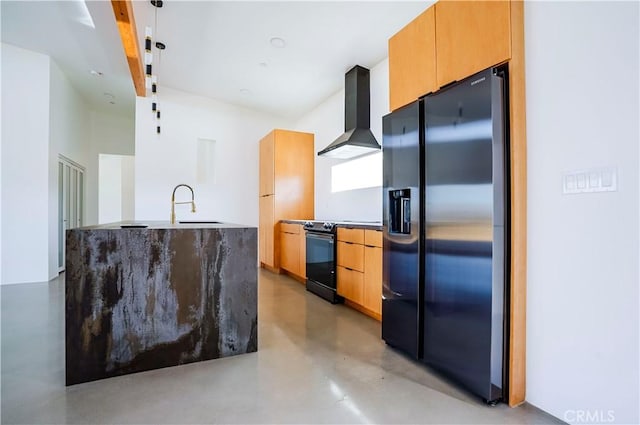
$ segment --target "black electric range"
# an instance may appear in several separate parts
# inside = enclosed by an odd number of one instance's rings
[[[317,295],[334,304],[343,302],[343,298],[337,294],[336,279],[336,223],[328,221],[306,221],[303,226],[306,232],[306,273],[307,277],[306,286],[307,290]]]

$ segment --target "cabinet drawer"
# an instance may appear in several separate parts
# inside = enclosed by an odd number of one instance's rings
[[[338,241],[351,242],[351,243],[362,244],[364,243],[364,229],[356,229],[350,228],[338,227],[337,232],[337,237]]]
[[[338,266],[337,269],[338,273],[337,280],[337,293],[346,299],[359,304],[362,304],[363,300],[363,296],[364,274],[360,272],[346,269],[346,268]]]
[[[359,244],[355,244],[344,242],[338,242],[337,251],[337,265],[341,266],[362,272],[364,271],[364,246]]]
[[[372,230],[365,230],[364,237],[364,245],[369,246],[382,247],[382,231]]]
[[[301,225],[297,224],[286,223],[282,223],[281,222],[280,227],[281,232],[296,234],[299,234]]]

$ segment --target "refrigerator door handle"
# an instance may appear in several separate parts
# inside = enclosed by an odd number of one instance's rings
[[[494,202],[492,214],[493,218],[493,225],[504,226],[505,220],[504,215],[505,199],[504,195],[505,185],[505,174],[506,170],[504,154],[505,150],[505,132],[506,130],[504,110],[504,78],[498,75],[492,75],[491,100],[492,128],[492,180],[493,186]]]
[[[492,79],[491,93],[492,135],[492,172],[493,190],[492,235],[493,241],[492,245],[493,259],[492,266],[491,349],[491,398],[497,398],[501,395],[496,389],[506,387],[506,375],[503,370],[505,357],[505,344],[504,335],[508,335],[504,322],[505,312],[505,264],[506,260],[505,229],[506,220],[505,207],[508,198],[505,192],[508,167],[505,157],[506,146],[505,148],[506,132],[504,78],[500,75],[493,74]]]

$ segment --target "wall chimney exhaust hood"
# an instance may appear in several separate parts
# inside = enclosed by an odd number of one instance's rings
[[[357,65],[346,73],[345,78],[345,132],[324,149],[317,153],[321,156],[343,159],[352,158],[379,150],[381,147],[370,130],[370,93],[369,70]]]

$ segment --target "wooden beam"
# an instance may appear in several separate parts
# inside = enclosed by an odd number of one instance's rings
[[[524,4],[522,0],[515,0],[510,3],[511,25],[511,59],[509,63],[510,128],[511,194],[511,274],[509,373],[509,385],[508,404],[513,407],[525,402],[526,380],[526,287],[527,265],[527,170],[525,72],[524,53]]]
[[[146,97],[145,78],[137,38],[136,26],[133,12],[133,8],[131,0],[111,0],[118,28],[129,67],[134,86],[137,96]]]

